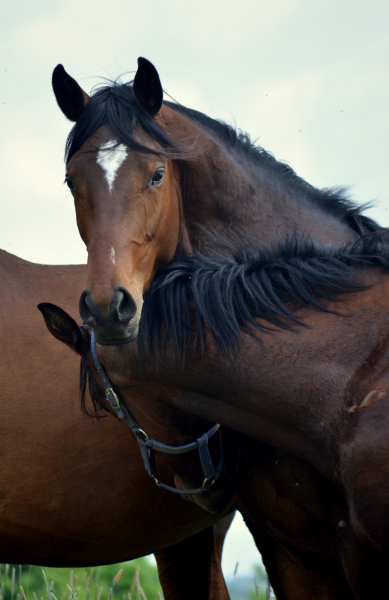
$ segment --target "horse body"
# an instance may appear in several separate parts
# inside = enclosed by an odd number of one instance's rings
[[[284,448],[315,466],[336,485],[341,481],[340,464],[341,452],[338,446],[351,424],[374,407],[384,411],[388,389],[386,374],[389,350],[386,345],[386,331],[388,282],[384,270],[369,268],[362,278],[366,290],[344,296],[337,301],[323,299],[322,304],[326,312],[302,306],[293,313],[305,326],[295,325],[293,330],[284,329],[256,332],[256,337],[243,331],[231,360],[221,353],[209,330],[205,332],[204,349],[188,342],[184,365],[174,358],[173,340],[169,342],[165,357],[160,357],[157,370],[152,355],[147,355],[140,365],[136,344],[129,344],[114,354],[109,347],[99,346],[99,354],[112,382],[130,402],[130,408],[138,422],[146,422],[151,435],[165,431],[164,444],[187,443],[204,429],[203,419],[210,423],[217,422],[260,440]],[[169,433],[169,422],[180,423],[176,409],[197,416],[191,420],[191,430],[180,435],[174,427]]]
[[[229,598],[220,567],[221,550],[228,518],[214,529],[213,525],[220,518],[157,489],[145,472],[137,444],[113,418],[92,419],[82,414],[79,408],[79,364],[74,355],[48,335],[35,305],[43,296],[64,304],[70,312],[75,310],[79,293],[85,278],[85,266],[51,266],[32,264],[0,250],[0,277],[2,282],[0,364],[2,401],[0,407],[0,561],[4,562],[58,566],[85,566],[123,561],[155,552],[165,597],[173,600],[199,598],[210,599]],[[182,562],[178,558],[183,551],[191,553],[192,561],[186,567],[184,579]],[[170,470],[163,467],[165,477],[171,478]]]
[[[367,450],[369,442],[371,456],[380,451],[379,458],[386,463],[385,447],[379,437],[373,445],[366,425],[379,417],[381,434],[385,435],[387,419],[376,401],[375,414],[355,425],[356,450],[364,449],[362,459],[354,451],[343,457],[349,445],[339,443],[336,429],[327,437],[333,453],[327,447],[326,460],[318,461],[315,453],[322,443],[314,448],[311,456],[307,453],[301,431],[300,448],[292,447],[308,460],[301,460],[285,450],[293,437],[272,429],[272,418],[261,419],[260,414],[249,412],[257,437],[271,436],[283,450],[243,437],[237,437],[223,427],[222,444],[225,451],[223,475],[209,492],[196,500],[205,509],[218,509],[227,502],[237,503],[263,557],[272,585],[280,599],[344,598],[367,600],[373,595],[380,598],[387,579],[386,530],[385,504],[377,515],[375,508],[378,493],[384,498],[387,488],[385,469],[372,470]],[[211,425],[203,417],[230,425],[230,417],[235,425],[234,407],[230,410],[230,400],[236,396],[233,389],[226,395],[226,385],[216,378],[220,390],[211,392],[215,398],[187,390],[200,385],[206,387],[213,382],[208,351],[204,356],[197,372],[192,367],[197,363],[189,350],[187,358],[188,370],[167,356],[160,364],[157,372],[146,365],[140,370],[134,343],[121,348],[114,362],[109,347],[99,347],[99,354],[119,395],[149,435],[165,443],[177,445],[190,441]],[[291,389],[298,383],[300,405],[292,404],[283,408],[285,422],[296,413],[310,411],[312,406],[321,404],[321,389],[315,374],[315,358],[311,372],[302,356],[291,376],[288,366],[283,367],[283,361],[292,361],[297,353],[326,352],[325,342],[317,349],[313,343],[305,349],[299,338],[300,330],[292,332],[274,332],[264,335],[262,351],[265,355],[261,385],[256,378],[256,362],[245,363],[245,377],[258,387],[258,399],[278,409],[278,376],[282,387],[284,377],[289,377]],[[203,478],[196,456],[164,457],[156,465],[168,464],[176,474],[176,486],[187,488],[197,487]],[[349,416],[349,427],[357,414],[353,407],[363,404],[365,381],[360,381],[362,388],[355,387],[353,398],[344,394],[344,409]],[[225,365],[224,375],[229,381],[240,368],[238,358],[247,356],[246,350],[258,343],[249,337],[242,342],[241,352],[235,352],[235,363]],[[294,353],[280,353],[278,334],[283,341],[288,337],[295,339]],[[352,314],[350,298],[346,316],[324,314],[325,318],[338,320],[332,331]],[[318,471],[324,462],[328,476],[328,463],[334,463],[333,482]],[[215,464],[220,451],[219,441],[213,439],[210,449]],[[333,354],[334,372],[338,369],[339,350],[335,348]],[[265,363],[267,358],[275,358],[280,369]],[[358,442],[358,435],[365,436],[363,449]],[[354,357],[358,365],[367,356]],[[350,344],[358,344],[358,337],[353,335]],[[357,410],[370,411],[374,404]],[[361,302],[362,292],[353,299]],[[245,395],[238,396],[244,407]],[[329,432],[336,421],[328,422]],[[248,431],[244,423],[239,424],[243,431]],[[50,324],[47,308],[43,311]],[[349,354],[348,344],[342,352]],[[371,306],[366,296],[364,305]],[[342,345],[349,340],[343,335]],[[313,436],[307,428],[305,436]],[[356,486],[355,475],[361,478]],[[385,297],[386,290],[382,290],[381,299]],[[195,397],[197,405],[189,404]],[[171,369],[175,365],[176,379]],[[257,361],[261,363],[258,350]],[[350,381],[346,370],[345,378]]]
[[[165,429],[166,443],[187,443],[190,436],[198,435],[194,421],[180,428],[184,435],[180,436],[176,411],[187,412],[210,423],[217,422],[272,445],[280,447],[310,463],[338,487],[342,489],[348,502],[353,530],[364,543],[389,558],[388,485],[386,467],[389,462],[387,436],[389,417],[389,343],[387,298],[389,289],[389,279],[384,270],[371,268],[361,275],[364,284],[373,288],[344,296],[340,301],[322,301],[325,307],[338,313],[334,314],[304,307],[294,312],[306,326],[293,329],[257,333],[257,339],[243,333],[231,363],[221,355],[210,335],[205,342],[205,353],[188,348],[185,366],[181,368],[171,357],[161,361],[157,372],[145,362],[142,369],[136,370],[137,359],[130,347],[123,348],[120,359],[104,347],[99,347],[99,354],[112,380],[138,421],[154,437],[160,438]],[[142,397],[130,399],[129,390],[140,386],[144,373],[148,383],[148,401]],[[165,414],[165,420],[156,420],[156,410]],[[166,426],[166,418],[174,424],[170,428]],[[153,379],[156,383],[154,396],[152,383]]]

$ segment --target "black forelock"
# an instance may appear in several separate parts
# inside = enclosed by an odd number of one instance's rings
[[[166,130],[140,106],[135,97],[131,83],[111,82],[99,88],[92,94],[90,102],[72,129],[67,139],[65,151],[65,162],[67,163],[70,159],[81,147],[90,136],[102,125],[109,124],[118,138],[118,142],[125,144],[135,151],[160,155],[166,155],[173,158],[185,154],[186,149],[177,138],[173,138]],[[154,140],[158,142],[162,149],[151,148],[136,141],[133,136],[134,129],[137,125]]]

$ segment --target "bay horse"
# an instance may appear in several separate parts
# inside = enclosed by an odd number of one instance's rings
[[[73,355],[49,336],[35,307],[42,296],[63,304],[69,312],[76,312],[80,287],[85,279],[86,266],[33,264],[0,250],[0,277],[2,284],[0,312],[1,334],[0,344],[2,401],[0,407],[0,562],[61,567],[80,567],[124,561],[154,552],[165,599],[176,600],[201,598],[205,600],[229,599],[220,566],[223,540],[231,518],[211,514],[196,506],[185,503],[162,490],[157,490],[145,472],[136,441],[131,439],[116,420],[109,418],[90,419],[79,410],[79,364]],[[162,466],[165,478],[171,478],[170,470]]]
[[[154,66],[141,58],[133,86],[107,86],[89,98],[60,65],[53,73],[53,85],[58,103],[65,115],[76,123],[67,143],[68,172],[65,179],[75,198],[78,225],[89,253],[87,286],[80,300],[80,312],[85,322],[94,328],[97,340],[105,345],[129,342],[137,336],[143,296],[158,269],[176,253],[185,254],[200,250],[206,253],[213,244],[205,229],[211,227],[216,239],[250,235],[273,250],[288,237],[308,236],[314,240],[333,244],[354,241],[362,235],[380,228],[364,216],[338,192],[316,190],[300,179],[287,167],[277,162],[263,150],[253,147],[246,136],[237,136],[232,129],[192,110],[172,103],[162,104],[162,89]],[[284,312],[276,325],[288,316]],[[246,311],[237,322],[244,321]],[[328,469],[325,458],[322,467]]]
[[[292,284],[279,295],[292,311],[296,327],[266,329],[271,321],[269,307],[274,300],[268,289],[268,320],[257,320],[263,329],[241,333],[231,360],[220,351],[215,339],[221,339],[216,327],[205,311],[191,321],[203,328],[202,336],[193,327],[192,337],[203,340],[203,345],[187,344],[185,364],[174,359],[174,344],[179,348],[176,336],[168,333],[164,355],[160,355],[158,370],[146,359],[140,365],[136,343],[125,344],[114,352],[108,346],[98,346],[99,357],[114,387],[147,434],[168,444],[186,444],[215,421],[271,444],[273,448],[265,449],[246,439],[246,459],[238,470],[234,469],[235,496],[262,553],[272,584],[279,598],[382,598],[387,577],[388,560],[387,543],[387,429],[388,343],[388,316],[387,297],[389,278],[379,265],[389,268],[389,244],[379,239],[364,240],[348,248],[318,250]],[[81,328],[61,310],[51,305],[40,305],[49,329],[94,366],[87,340],[87,329]],[[192,488],[201,475],[193,456],[183,462],[175,457],[168,461],[177,474],[179,484]],[[191,279],[186,276],[184,281],[190,286],[200,284],[196,294],[204,293],[201,307],[226,314],[225,295],[215,296],[213,310],[206,294],[213,289],[193,269]],[[357,291],[337,299],[321,298],[319,307],[303,306],[298,297],[303,287],[310,288],[312,305],[318,289],[333,294],[345,290],[348,277]],[[191,257],[177,261],[177,279],[172,278],[174,263],[163,272],[156,276],[149,293],[163,285],[176,287],[185,262],[194,261]],[[227,278],[234,289],[231,304],[239,314],[243,301],[238,278]],[[201,505],[221,501],[218,483]],[[91,369],[95,399],[101,403],[102,386]],[[275,277],[280,265],[276,255],[272,274],[267,270],[267,281]],[[273,305],[273,317],[288,319],[279,307]],[[250,303],[244,298],[253,317],[258,318]],[[226,276],[226,266],[223,260],[219,272]],[[179,322],[185,336],[186,318]],[[210,268],[208,257],[205,263],[196,268]],[[231,439],[224,445],[231,451]],[[348,268],[353,262],[357,272]]]
[[[133,85],[116,83],[101,86],[90,98],[60,64],[53,71],[52,85],[57,102],[66,117],[75,123],[66,143],[66,182],[74,197],[78,228],[88,250],[86,285],[80,299],[80,312],[84,322],[93,327],[98,341],[107,344],[127,343],[137,336],[144,296],[156,272],[177,254],[186,254],[216,246],[207,232],[212,230],[218,238],[228,240],[247,235],[273,249],[288,237],[305,235],[324,243],[352,242],[360,235],[378,228],[342,192],[335,190],[317,190],[298,177],[290,167],[278,162],[266,151],[253,145],[246,134],[238,134],[229,126],[179,104],[164,101],[162,88],[156,68],[144,58],[139,58]]]
[[[226,440],[226,449],[241,455],[238,469],[233,465],[234,496],[261,553],[273,587],[279,600],[294,599],[306,600],[316,598],[343,600],[358,598],[368,598],[382,583],[377,567],[355,538],[347,523],[347,508],[344,501],[336,489],[314,469],[304,462],[284,452],[248,439],[237,446],[229,434]],[[360,590],[361,577],[354,563],[362,557],[370,577],[369,581],[361,580],[368,595],[353,594],[352,590]],[[177,471],[184,474],[183,481],[193,485],[190,479],[192,465],[186,461]],[[155,413],[158,421],[160,407],[152,403],[148,407],[148,415]],[[61,329],[62,314],[55,316],[57,337]],[[217,502],[220,502],[219,490],[216,490]],[[348,579],[344,575],[343,568],[348,570]],[[135,390],[139,393],[139,382],[136,382]],[[47,307],[41,307],[47,317]],[[181,428],[185,422],[180,415]],[[144,401],[144,390],[139,397]],[[170,428],[170,435],[177,433]],[[177,410],[174,418],[177,424]],[[189,422],[193,426],[193,417]],[[349,564],[352,557],[354,564]],[[351,587],[347,579],[352,581]],[[133,392],[130,399],[134,400]]]

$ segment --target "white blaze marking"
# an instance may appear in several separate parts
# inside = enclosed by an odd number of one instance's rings
[[[112,191],[113,184],[116,177],[117,171],[126,158],[127,154],[127,150],[125,144],[119,144],[118,146],[114,147],[116,143],[115,140],[110,140],[102,145],[99,150],[97,156],[97,163],[102,167],[105,172],[105,177],[110,191]]]
[[[110,256],[111,262],[112,260],[112,262],[114,266],[116,262],[115,255],[115,251],[113,247],[111,247]]]

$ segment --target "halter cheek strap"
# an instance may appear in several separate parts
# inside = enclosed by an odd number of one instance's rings
[[[208,443],[210,438],[218,431],[220,424],[216,424],[208,431],[191,443],[179,446],[173,446],[164,444],[150,437],[138,424],[126,407],[120,401],[112,386],[98,357],[96,351],[96,342],[94,332],[92,332],[91,339],[91,351],[96,369],[105,387],[105,395],[107,400],[111,406],[116,412],[119,419],[126,423],[133,433],[137,440],[147,473],[153,478],[157,486],[182,495],[194,495],[207,492],[220,476],[223,464],[223,459],[222,446],[220,446],[220,452],[218,464],[215,469],[210,455]],[[197,449],[204,478],[201,487],[188,490],[181,490],[163,483],[160,481],[155,468],[155,456],[154,451],[176,455],[186,453]]]

